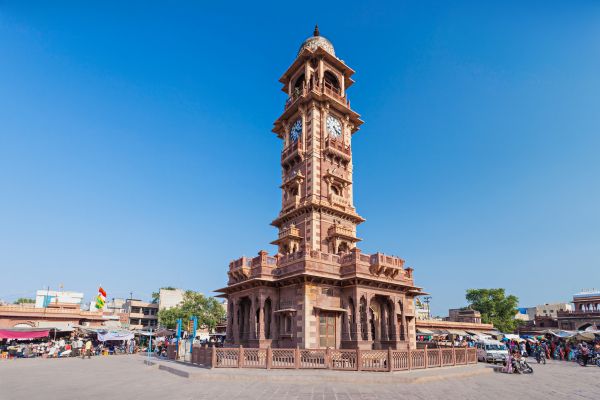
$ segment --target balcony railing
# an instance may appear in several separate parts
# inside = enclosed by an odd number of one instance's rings
[[[325,141],[325,145],[324,147],[325,151],[349,161],[351,158],[351,150],[350,146],[344,144],[341,140],[337,140],[329,137]]]
[[[329,237],[330,236],[337,236],[350,238],[354,238],[356,236],[355,235],[352,229],[338,225],[332,225],[328,230]]]
[[[283,209],[286,210],[293,207],[297,207],[299,205],[300,201],[300,196],[298,195],[294,195],[296,196],[290,196],[286,199],[284,200],[283,205]]]
[[[285,148],[282,152],[281,158],[282,162],[295,155],[299,153],[302,148],[302,143],[300,139],[296,142],[292,143]]]
[[[349,206],[349,200],[342,196],[334,194],[335,193],[330,193],[328,198],[330,203],[334,205],[345,207]]]
[[[294,227],[289,227],[280,231],[278,236],[279,238],[280,239],[291,236],[291,237],[295,237],[300,238],[300,232],[298,228]],[[294,197],[298,197],[300,196],[296,196]]]
[[[284,109],[286,110],[296,103],[298,99],[307,95],[310,90],[319,94],[324,94],[332,98],[338,102],[350,108],[350,103],[347,98],[347,96],[341,94],[341,89],[334,86],[330,83],[325,81],[321,82],[310,80],[307,86],[305,83],[302,88],[294,88],[292,93],[286,101]]]

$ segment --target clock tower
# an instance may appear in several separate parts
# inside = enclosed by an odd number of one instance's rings
[[[296,348],[335,348],[376,349],[415,347],[416,337],[414,307],[414,297],[425,293],[414,284],[412,268],[405,268],[403,259],[379,253],[365,254],[358,248],[357,226],[365,220],[357,213],[353,199],[352,138],[363,122],[350,105],[347,92],[354,82],[352,78],[354,71],[337,57],[332,43],[321,35],[317,26],[313,35],[302,43],[294,61],[280,79],[287,97],[282,114],[277,119],[272,130],[281,141],[281,209],[271,224],[278,229],[277,238],[271,243],[278,247],[274,257],[261,250],[256,257],[242,257],[229,262],[227,286],[216,291],[228,299],[227,322],[227,344],[253,347]]]
[[[352,135],[357,132],[362,123],[358,114],[351,109],[347,91],[353,83],[352,76],[354,71],[336,56],[332,44],[319,33],[317,26],[314,34],[301,45],[296,59],[280,79],[282,89],[288,96],[282,115],[275,121],[273,130],[282,141],[281,165],[282,171],[282,206],[279,214],[272,224],[279,229],[278,239],[271,243],[278,245],[280,254],[289,254],[304,248],[336,254],[346,252],[354,248],[359,240],[356,234],[356,226],[365,220],[358,215],[353,204],[352,151]]]

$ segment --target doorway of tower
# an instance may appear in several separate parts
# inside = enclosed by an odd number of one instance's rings
[[[319,316],[319,348],[336,348],[336,318],[334,314],[326,312],[321,312]]]

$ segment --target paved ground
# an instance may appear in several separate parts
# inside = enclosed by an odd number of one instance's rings
[[[534,375],[508,375],[494,372],[492,367],[482,364],[462,367],[391,373],[371,373],[319,371],[228,369],[208,370],[166,361],[153,361],[152,365],[147,365],[143,356],[110,356],[83,360],[79,359],[58,359],[4,360],[0,362],[0,400],[73,399],[111,399],[115,398],[152,400],[209,399],[434,399],[596,399],[600,399],[600,367],[583,368],[571,363],[550,363],[544,366],[534,365]]]

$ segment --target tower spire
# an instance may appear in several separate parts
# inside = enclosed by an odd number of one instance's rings
[[[320,35],[318,24],[316,24],[315,27],[313,34],[314,38],[315,37],[321,36]]]

